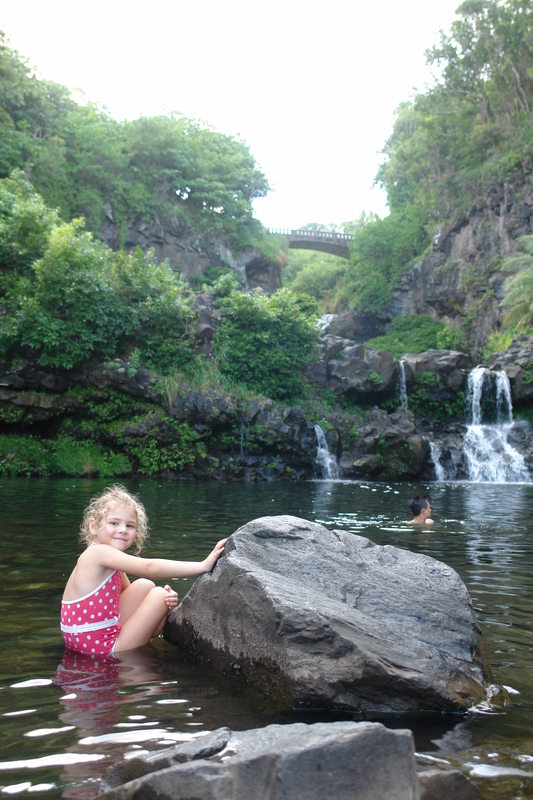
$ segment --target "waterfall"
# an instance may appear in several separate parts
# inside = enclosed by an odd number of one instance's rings
[[[430,442],[430,450],[431,458],[433,462],[435,473],[435,477],[437,481],[443,481],[447,479],[446,471],[440,462],[441,451],[438,445],[433,442]]]
[[[316,326],[320,331],[324,332],[335,318],[338,315],[332,314],[323,314],[318,320]]]
[[[329,452],[325,436],[323,431],[319,425],[314,425],[317,442],[317,449],[316,464],[321,477],[327,480],[334,480],[338,479],[338,466],[335,456]]]
[[[399,375],[400,401],[400,407],[405,410],[409,409],[408,408],[408,402],[406,384],[404,362],[403,360],[399,360]]]
[[[503,372],[494,372],[482,367],[477,367],[469,374],[467,391],[468,415],[469,422],[463,444],[463,448],[469,480],[476,482],[482,481],[499,483],[514,482],[531,482],[523,457],[506,440],[513,423],[511,394],[508,376]],[[496,391],[496,397],[493,396],[493,386]],[[488,417],[489,421],[483,422]]]
[[[244,456],[244,447],[245,425],[245,419],[243,415],[241,415],[240,430],[240,453],[241,457]]]

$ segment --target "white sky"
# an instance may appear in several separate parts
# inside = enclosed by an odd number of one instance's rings
[[[256,216],[268,227],[294,228],[308,222],[337,223],[356,218],[363,209],[385,215],[385,196],[371,185],[382,157],[379,153],[391,131],[395,108],[410,97],[413,87],[422,89],[429,78],[423,52],[436,41],[439,28],[448,29],[459,0],[330,0],[324,3],[296,0],[272,0],[268,3],[251,0],[156,0],[141,5],[131,0],[93,0],[84,4],[73,0],[0,0],[0,25],[15,48],[36,66],[38,75],[84,92],[85,99],[102,104],[119,120],[175,110],[206,121],[225,134],[242,136],[273,187],[268,197],[255,202]]]

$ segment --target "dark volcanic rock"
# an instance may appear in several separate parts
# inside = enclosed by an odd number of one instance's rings
[[[167,768],[141,777],[135,775],[143,759],[135,758],[134,779],[120,787],[108,789],[108,772],[101,784],[102,800],[145,800],[152,797],[161,800],[282,800],[323,800],[334,797],[339,800],[417,800],[418,791],[412,734],[407,730],[391,730],[378,723],[346,721],[314,724],[270,725],[264,728],[232,733],[225,748],[211,758],[202,757],[180,757],[180,750],[187,747],[191,750],[202,747],[202,740],[171,748],[171,756],[175,763]],[[123,776],[128,778],[129,766],[126,762],[123,769]],[[118,769],[110,768],[115,771],[110,776],[114,786]],[[226,729],[222,729],[221,742],[226,738]],[[455,795],[456,800],[461,800],[462,795]]]
[[[472,367],[470,357],[466,354],[458,351],[442,350],[431,350],[416,354],[407,354],[402,357],[407,387],[415,383],[422,373],[431,372],[436,375],[436,381],[442,381],[445,387],[454,394],[464,388],[467,380],[468,373]]]
[[[373,395],[377,396],[391,394],[396,387],[398,376],[398,363],[388,351],[376,350],[354,342],[328,333],[319,337],[319,342],[323,349],[322,360],[307,367],[306,374],[311,381],[327,386],[336,394]]]
[[[127,253],[133,252],[138,246],[144,251],[153,250],[158,261],[167,259],[172,268],[178,270],[186,278],[203,274],[208,267],[228,267],[235,271],[247,289],[261,288],[268,293],[274,293],[280,286],[280,265],[266,258],[260,250],[249,246],[234,253],[221,238],[201,235],[187,228],[175,215],[162,223],[157,217],[150,221],[138,219],[130,223],[123,246]],[[112,207],[108,204],[105,208],[106,215],[101,225],[99,233],[102,240],[112,249],[116,250],[121,247],[120,227],[115,221]]]
[[[291,516],[264,517],[241,527],[229,540],[225,553],[212,574],[202,576],[169,618],[165,631],[167,639],[212,662],[218,669],[239,672],[246,680],[284,700],[289,706],[303,708],[341,708],[371,713],[416,713],[426,709],[441,711],[465,710],[485,697],[484,684],[490,673],[481,635],[465,585],[453,569],[429,557],[390,547],[379,547],[367,539],[341,531],[330,531],[318,524]]]
[[[350,478],[364,477],[397,479],[419,476],[429,458],[430,450],[427,437],[420,436],[416,431],[412,412],[400,409],[390,415],[383,409],[374,408],[369,414],[366,424],[357,429],[357,442],[343,453],[339,463],[343,477]]]
[[[505,372],[509,379],[513,401],[528,400],[533,398],[533,336],[520,335],[507,350],[491,355],[488,361],[488,365],[492,370]]]

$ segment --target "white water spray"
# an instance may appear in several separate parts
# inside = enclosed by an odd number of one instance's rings
[[[508,434],[513,424],[511,395],[508,377],[504,372],[494,372],[482,367],[477,367],[469,374],[467,391],[468,409],[471,422],[468,426],[463,445],[469,480],[476,482],[484,481],[497,483],[516,482],[531,482],[523,457],[507,441]],[[496,421],[491,423],[483,423],[483,399],[489,397],[494,383],[496,391],[495,405]]]
[[[404,361],[400,359],[399,364],[399,375],[400,401],[400,407],[405,410],[409,409],[408,408],[408,403],[405,374]]]
[[[441,451],[438,445],[433,442],[430,442],[430,450],[431,458],[433,462],[435,473],[435,477],[437,481],[445,481],[448,477],[444,468],[440,462]]]
[[[315,432],[317,440],[317,449],[316,464],[322,478],[328,480],[334,480],[338,479],[338,466],[335,456],[329,452],[325,436],[323,431],[319,425],[315,424]]]

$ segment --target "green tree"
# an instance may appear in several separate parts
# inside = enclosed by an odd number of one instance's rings
[[[216,354],[221,372],[249,389],[277,400],[289,402],[301,394],[306,383],[300,369],[313,357],[317,339],[316,321],[317,317],[317,304],[312,298],[297,296],[287,289],[281,289],[271,298],[257,293],[231,295],[225,302],[226,315],[215,337]]]
[[[4,228],[10,232],[21,218],[35,217],[43,223],[32,252],[42,257],[28,266],[28,247],[14,248],[8,240],[10,264],[19,267],[21,262],[26,269],[7,273],[2,280],[4,312],[0,317],[0,351],[4,357],[26,351],[44,365],[70,369],[91,356],[104,358],[127,353],[136,348],[145,365],[161,373],[184,367],[194,356],[186,324],[191,312],[183,281],[166,263],[158,264],[153,254],[137,250],[134,254],[114,253],[85,230],[82,220],[58,224],[57,215],[46,213],[46,208],[26,183],[25,201],[13,202],[4,222]],[[0,200],[10,186],[19,187],[17,177],[0,182]],[[0,214],[0,237],[2,230],[2,218]]]
[[[42,198],[24,178],[23,172],[15,170],[10,178],[0,180],[0,269],[26,272],[33,263],[43,255],[48,245],[49,236],[53,228],[59,224],[59,218],[56,211],[47,207]]]
[[[90,103],[81,107],[74,101],[66,87],[36,78],[30,66],[9,44],[5,36],[0,33],[0,177],[5,177],[15,168],[21,168],[49,206],[57,207],[64,221],[83,215],[90,230],[98,232],[104,215],[110,204],[124,240],[128,224],[139,218],[152,220],[157,217],[164,223],[174,216],[197,231],[222,235],[232,246],[243,246],[265,238],[263,228],[253,216],[252,200],[268,192],[268,183],[245,143],[238,138],[225,135],[202,123],[174,114],[118,123],[104,110]]]

